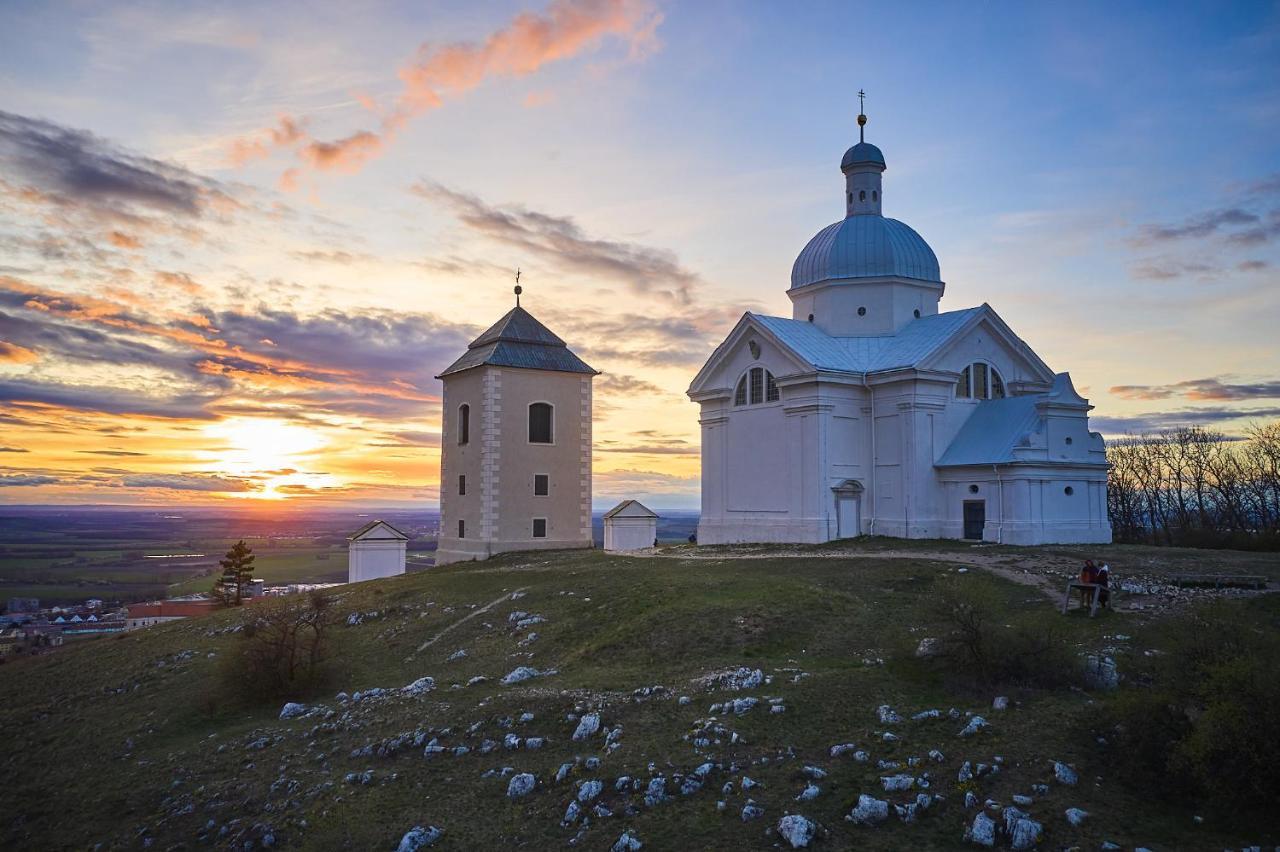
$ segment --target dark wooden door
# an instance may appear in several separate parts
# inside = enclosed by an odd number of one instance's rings
[[[963,535],[965,539],[976,540],[982,540],[985,523],[985,501],[965,501],[963,505]]]

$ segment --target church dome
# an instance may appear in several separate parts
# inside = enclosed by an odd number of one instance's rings
[[[882,167],[886,165],[884,157],[880,149],[874,145],[863,141],[856,144],[847,150],[842,159],[841,164],[842,170],[861,164],[876,164]]]
[[[791,289],[833,279],[868,278],[890,276],[936,282],[941,281],[938,260],[929,245],[912,228],[897,220],[877,215],[852,215],[825,228],[812,238],[796,259],[792,272]],[[871,148],[879,156],[879,150],[868,144],[862,143],[852,149]]]

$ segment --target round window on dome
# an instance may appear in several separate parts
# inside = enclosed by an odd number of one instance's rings
[[[857,310],[858,316],[865,316],[867,312],[866,306],[860,306]]]

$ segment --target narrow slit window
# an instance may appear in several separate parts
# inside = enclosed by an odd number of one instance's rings
[[[469,443],[469,419],[470,405],[464,404],[458,408],[458,444],[463,445]]]
[[[459,475],[458,480],[458,492],[459,496],[465,496],[466,492],[466,479],[465,475]]]
[[[978,399],[984,399],[988,398],[988,368],[986,364],[982,363],[974,363],[973,381],[973,396]]]
[[[465,538],[465,520],[458,520],[458,538]]]
[[[991,383],[991,399],[1002,399],[1006,397],[1006,392],[1003,380],[999,373],[993,367],[990,371]]]
[[[549,403],[530,403],[529,410],[529,443],[548,444],[553,443],[553,408]]]
[[[532,538],[545,538],[547,534],[546,527],[547,523],[546,519],[540,518],[535,518],[533,521]]]
[[[545,474],[534,474],[534,496],[548,496],[549,492],[549,475]]]

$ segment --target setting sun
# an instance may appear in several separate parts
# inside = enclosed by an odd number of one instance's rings
[[[316,430],[279,420],[248,418],[235,418],[206,426],[204,433],[215,442],[206,452],[210,462],[220,474],[257,479],[262,488],[247,492],[240,496],[264,499],[284,499],[292,492],[302,492],[320,488],[332,488],[342,483],[331,474],[310,472],[305,469],[311,456],[328,444],[327,439]]]

